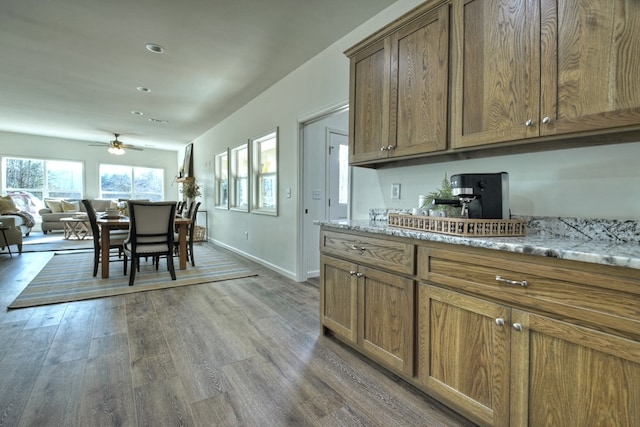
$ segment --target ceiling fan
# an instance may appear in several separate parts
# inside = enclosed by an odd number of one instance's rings
[[[115,155],[121,155],[125,154],[125,149],[132,150],[142,151],[143,149],[138,147],[125,144],[117,139],[121,134],[114,134],[115,139],[111,141],[107,144],[92,144],[92,146],[103,146],[108,145],[108,152]]]

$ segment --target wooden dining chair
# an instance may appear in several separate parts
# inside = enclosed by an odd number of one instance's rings
[[[123,245],[125,257],[124,262],[124,273],[127,274],[128,261],[131,260],[131,269],[129,279],[129,286],[133,286],[136,272],[141,257],[154,259],[157,264],[160,257],[165,257],[172,280],[176,280],[176,277],[173,260],[174,234],[176,202],[141,202],[127,201],[130,221],[128,236]]]
[[[97,277],[98,267],[101,261],[101,230],[97,223],[97,215],[90,200],[84,198],[82,202],[85,208],[90,225],[93,237],[94,249],[94,255],[93,276]],[[128,235],[127,230],[113,230],[110,234],[109,256],[115,260],[122,260],[123,248],[124,241]],[[112,256],[112,250],[117,249],[117,253]]]
[[[187,261],[191,262],[192,266],[195,266],[195,260],[194,256],[193,247],[194,237],[196,229],[196,219],[198,210],[202,202],[197,202],[191,209],[190,220],[191,218],[191,223],[189,224],[186,250]],[[179,237],[178,233],[174,233],[174,239],[175,253],[179,254]]]

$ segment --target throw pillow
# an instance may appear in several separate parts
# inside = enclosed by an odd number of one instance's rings
[[[18,209],[11,197],[12,196],[6,195],[8,196],[0,197],[0,214],[5,214],[14,213],[18,212]]]
[[[80,211],[79,202],[77,201],[72,202],[64,201],[65,200],[61,201],[62,211],[65,212],[76,212]]]
[[[49,199],[45,199],[45,203],[52,213],[56,213],[63,212],[63,210],[61,200]]]

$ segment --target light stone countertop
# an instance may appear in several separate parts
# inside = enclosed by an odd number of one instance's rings
[[[340,221],[317,221],[317,224],[330,228],[357,231],[429,241],[461,245],[548,257],[607,265],[640,269],[640,243],[633,238],[637,237],[634,223],[632,238],[595,239],[591,238],[575,238],[559,236],[550,233],[546,233],[528,228],[528,235],[520,237],[463,237],[387,226],[387,221],[363,220]],[[591,226],[600,225],[593,220],[587,220]],[[585,229],[585,224],[579,224],[581,234]],[[564,225],[569,222],[562,219]]]

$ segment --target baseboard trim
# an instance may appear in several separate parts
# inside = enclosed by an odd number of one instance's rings
[[[232,252],[248,259],[264,266],[288,278],[297,282],[301,282],[297,278],[295,273],[285,270],[279,267],[260,258],[258,258],[252,255],[214,239],[210,239],[208,243],[214,244],[228,250]]]

